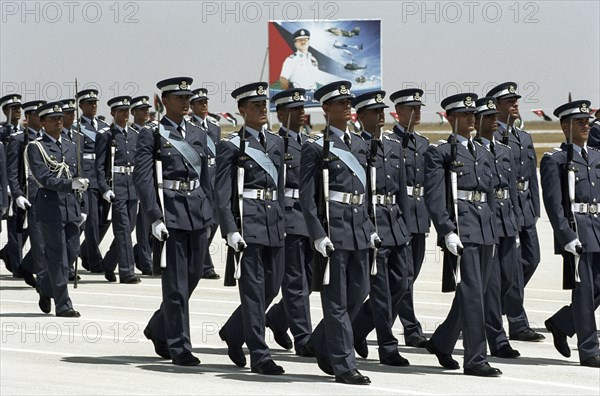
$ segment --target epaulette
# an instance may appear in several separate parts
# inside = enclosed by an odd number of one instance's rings
[[[99,129],[97,133],[100,133],[101,134],[106,132],[110,130],[110,127],[105,127],[101,129]]]
[[[21,130],[16,131],[18,132],[14,132],[9,135],[12,137],[14,137],[18,135],[23,133],[23,131]]]
[[[443,144],[448,143],[448,141],[443,139],[438,140],[436,143],[433,143],[437,145],[436,146],[442,145]]]
[[[384,133],[383,136],[386,140],[388,140],[398,143],[403,143],[395,137],[393,133]]]
[[[201,128],[200,125],[199,125],[193,121],[192,122],[192,118],[188,119],[186,119],[186,122],[190,123],[193,126],[199,128]]]
[[[587,148],[600,152],[600,148],[596,147],[587,146]]]
[[[33,140],[35,141],[42,141],[43,137],[38,137]]]
[[[265,129],[265,131],[273,135],[275,135],[279,137],[281,137],[278,133],[273,131],[269,129]]]
[[[208,122],[210,122],[218,126],[219,126],[218,120],[210,116],[207,116],[206,118]]]
[[[560,148],[555,148],[550,151],[544,153],[544,155],[549,155],[549,156],[559,152],[562,152],[562,149]]]
[[[358,137],[362,140],[364,140],[363,135],[362,137],[361,132],[352,132],[351,130],[351,134],[352,134],[357,137]]]
[[[236,136],[238,136],[238,132],[237,131],[233,131],[235,132],[232,132],[222,138],[222,140],[229,140]]]
[[[496,140],[494,141],[495,145],[502,147],[504,147],[512,150],[510,146],[503,143],[499,141]]]
[[[413,131],[413,133],[427,140],[428,141],[430,140],[425,136],[416,131]]]

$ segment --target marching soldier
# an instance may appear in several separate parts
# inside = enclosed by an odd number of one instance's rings
[[[546,328],[552,333],[555,348],[565,357],[569,357],[571,353],[566,338],[577,334],[577,347],[581,366],[600,367],[600,351],[594,312],[600,304],[600,220],[598,216],[600,196],[600,151],[586,145],[590,129],[588,124],[590,103],[587,99],[567,103],[557,108],[553,113],[560,121],[561,128],[566,138],[566,143],[543,156],[540,166],[544,205],[554,231],[555,253],[563,256],[565,268],[563,282],[566,288],[572,289],[572,299],[571,304],[562,308],[545,322]]]
[[[429,232],[430,220],[424,200],[424,186],[425,172],[424,155],[429,145],[429,140],[413,129],[420,124],[423,91],[420,89],[410,88],[393,92],[389,99],[393,102],[398,119],[398,124],[394,126],[393,131],[401,142],[403,147],[406,173],[406,179],[409,208],[407,215],[410,219],[406,222],[412,237],[407,248],[412,257],[412,276],[408,276],[408,292],[403,295],[398,305],[398,314],[404,330],[405,345],[423,348],[427,341],[420,323],[417,319],[414,311],[413,286],[420,272],[425,257],[426,239]]]
[[[244,342],[248,345],[252,372],[267,375],[279,375],[284,373],[284,369],[273,361],[265,339],[265,312],[280,288],[284,271],[284,214],[285,210],[284,189],[284,140],[266,129],[267,117],[268,83],[258,82],[245,85],[233,91],[231,95],[237,102],[240,113],[246,121],[240,131],[222,140],[217,149],[217,169],[215,185],[221,232],[228,245],[238,253],[238,273],[241,305],[233,312],[219,333],[221,339],[227,343],[229,357],[238,366],[245,367],[246,359],[241,347]]]
[[[407,223],[409,219],[409,201],[407,195],[403,147],[394,133],[382,134],[382,129],[385,123],[384,109],[389,107],[384,104],[385,91],[371,91],[353,98],[353,106],[363,127],[362,136],[369,146],[369,189],[372,193],[371,216],[375,222],[377,234],[382,236],[382,244],[374,251],[377,269],[375,274],[371,271],[369,299],[363,305],[353,322],[355,348],[361,357],[367,350],[366,337],[374,325],[376,329],[379,348],[379,359],[381,364],[393,366],[409,366],[409,361],[400,355],[398,349],[398,341],[393,334],[392,327],[397,314],[397,305],[404,294],[408,292],[408,286],[413,277],[412,270],[412,257],[407,245],[411,238]],[[375,168],[374,179],[371,169]]]
[[[138,209],[135,227],[136,237],[136,243],[133,248],[135,265],[144,275],[152,275],[151,239],[152,237],[149,224],[146,216],[138,205]],[[133,117],[131,128],[139,133],[147,124],[149,119],[149,108],[151,107],[148,96],[141,96],[131,99],[130,111]]]
[[[36,209],[36,220],[40,223],[45,244],[46,268],[40,273],[38,281],[39,306],[43,313],[49,313],[51,309],[51,298],[54,299],[56,316],[65,317],[79,317],[80,313],[75,311],[67,289],[68,263],[73,261],[78,254],[79,244],[79,224],[85,221],[85,213],[82,213],[78,197],[89,186],[89,181],[77,173],[81,159],[77,157],[75,144],[61,138],[62,122],[62,102],[44,104],[38,110],[44,130],[44,135],[30,143],[27,147],[26,155],[33,177],[39,186],[34,205]]]
[[[106,256],[111,256],[111,251],[116,252],[117,259],[110,264],[105,262],[105,278],[112,282],[115,278],[114,270],[118,261],[120,283],[136,284],[140,282],[139,278],[134,275],[135,270],[132,239],[131,235],[135,226],[135,218],[137,213],[138,197],[134,185],[132,174],[135,164],[135,157],[138,133],[127,126],[131,97],[127,96],[119,96],[108,101],[114,121],[109,131],[96,135],[95,149],[96,153],[96,172],[99,191],[105,201],[112,205],[112,222],[114,238]]]
[[[212,192],[207,170],[207,146],[205,133],[184,119],[189,109],[189,101],[192,95],[190,87],[193,80],[187,76],[163,80],[157,83],[166,111],[157,128],[144,128],[139,134],[133,176],[141,206],[150,223],[153,236],[159,241],[165,241],[166,263],[161,279],[163,300],[161,306],[153,315],[144,331],[144,335],[153,342],[157,354],[166,359],[170,358],[175,365],[190,366],[199,364],[200,360],[192,354],[189,320],[189,300],[201,277],[207,242],[207,232],[212,220],[211,196]],[[163,203],[157,200],[158,193],[153,186],[162,185]],[[162,168],[162,175],[156,174],[156,167]]]
[[[335,375],[335,381],[350,384],[370,384],[370,379],[357,371],[353,345],[352,323],[369,291],[368,249],[375,246],[378,237],[368,216],[368,194],[366,174],[368,147],[361,137],[350,133],[346,124],[351,118],[351,83],[347,81],[337,81],[324,86],[315,92],[314,98],[320,102],[328,122],[323,138],[303,144],[301,154],[300,177],[300,202],[310,238],[317,254],[326,260],[324,273],[317,267],[313,272],[313,284],[316,276],[319,283],[329,283],[322,286],[321,299],[324,317],[314,330],[311,339],[319,366],[326,374]],[[326,207],[325,228],[319,217],[318,208]]]
[[[98,133],[102,133],[110,129],[108,124],[96,117],[98,97],[98,91],[94,89],[87,89],[77,93],[76,97],[82,113],[79,122],[81,131],[83,135],[83,175],[90,180],[90,185],[84,196],[88,215],[85,225],[85,239],[81,247],[82,266],[94,273],[103,273],[103,262],[99,247],[103,237],[109,227],[105,220],[109,205],[100,197],[96,175],[96,163],[95,143]]]
[[[313,253],[299,199],[300,159],[303,140],[301,129],[304,123],[304,116],[305,90],[301,88],[296,88],[283,91],[273,96],[271,100],[276,106],[278,119],[281,125],[278,135],[283,138],[285,154],[285,239],[285,270],[281,289],[282,293],[282,300],[271,307],[266,316],[266,324],[273,332],[275,341],[285,349],[291,349],[295,345],[296,354],[305,357],[314,357],[314,353],[310,339],[312,328],[310,309],[310,299],[312,272],[312,259]],[[286,332],[289,327],[294,337],[294,345]]]
[[[536,227],[536,223],[540,216],[539,186],[537,176],[537,159],[531,136],[523,130],[518,129],[513,126],[514,121],[519,117],[518,99],[522,97],[517,93],[517,84],[513,82],[505,82],[491,89],[486,96],[495,98],[497,102],[498,118],[499,127],[495,134],[497,140],[511,147],[516,177],[516,185],[519,208],[518,212],[520,229],[518,240],[520,244],[519,252],[522,264],[522,268],[517,269],[518,286],[509,288],[503,302],[509,325],[509,336],[511,340],[526,341],[542,341],[545,337],[531,328],[523,305],[524,289],[538,265],[540,260],[540,250]]]
[[[488,377],[501,376],[501,371],[490,366],[486,357],[486,341],[484,311],[484,298],[485,284],[481,273],[487,273],[490,263],[496,236],[495,204],[492,175],[492,160],[483,146],[472,141],[470,135],[474,128],[476,94],[464,93],[445,98],[441,103],[454,130],[448,141],[430,146],[425,155],[426,172],[425,187],[425,201],[442,246],[446,250],[444,264],[452,266],[456,291],[448,316],[436,330],[426,345],[427,350],[438,358],[439,364],[448,369],[455,370],[461,366],[450,356],[462,330],[464,349],[464,374]]]
[[[485,317],[487,338],[492,356],[504,358],[516,358],[520,356],[519,352],[511,347],[503,327],[502,316],[502,299],[507,293],[508,288],[515,287],[518,283],[516,279],[517,270],[514,266],[520,265],[516,243],[519,227],[516,213],[520,210],[517,199],[515,174],[512,153],[510,147],[499,142],[493,135],[498,126],[497,118],[496,101],[491,97],[483,97],[476,100],[475,124],[477,128],[477,136],[476,140],[490,152],[496,203],[497,239],[496,247],[488,273],[482,274],[483,280],[488,279],[484,297]],[[515,309],[510,304],[505,304],[507,310]]]
[[[199,88],[193,91],[194,96],[191,98],[190,103],[193,113],[191,121],[201,128],[207,134],[208,154],[208,171],[212,185],[214,186],[216,167],[216,147],[221,139],[221,128],[209,117],[207,89],[203,88]],[[206,252],[205,262],[205,266],[202,277],[206,279],[220,279],[220,275],[215,272],[210,252],[211,245],[219,225],[218,218],[218,210],[217,205],[213,205],[213,223],[209,231],[208,248]]]
[[[44,248],[44,242],[40,225],[36,220],[35,214],[37,209],[32,206],[31,202],[35,202],[38,186],[30,176],[25,161],[24,153],[26,145],[40,136],[42,126],[37,110],[47,101],[39,100],[23,104],[23,110],[28,121],[26,130],[11,133],[7,149],[7,165],[8,183],[14,203],[14,221],[20,243],[15,249],[14,262],[11,258],[13,274],[22,276],[29,285],[36,288],[36,282],[33,275],[38,273],[45,267]],[[23,258],[22,249],[28,237],[30,238],[31,249]]]

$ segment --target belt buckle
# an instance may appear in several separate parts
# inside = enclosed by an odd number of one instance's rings
[[[189,183],[187,181],[183,181],[179,183],[179,190],[182,191],[188,191],[189,189]]]
[[[273,196],[272,190],[268,189],[263,191],[265,191],[265,200],[267,200],[271,201]]]
[[[359,195],[355,194],[352,194],[351,199],[351,203],[356,205],[359,204]]]
[[[481,200],[481,192],[477,191],[474,191],[473,194],[473,201],[478,202],[482,201]]]
[[[504,191],[502,190],[497,190],[496,193],[496,198],[499,199],[503,199],[504,197]]]
[[[417,186],[413,187],[413,196],[415,196],[419,197],[421,194],[421,188],[422,187]]]
[[[521,181],[519,182],[517,182],[516,185],[517,190],[523,191],[524,189],[524,185],[525,183]]]
[[[391,205],[392,203],[392,197],[390,196],[386,196],[385,199],[385,204],[387,205]]]
[[[589,213],[592,214],[596,214],[598,212],[598,208],[597,204],[590,204],[589,207]]]

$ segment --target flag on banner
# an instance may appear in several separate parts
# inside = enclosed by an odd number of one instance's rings
[[[238,123],[237,119],[230,113],[226,112],[217,113],[224,118],[229,122],[235,127],[237,127]]]
[[[353,126],[356,133],[360,133],[362,130],[361,124],[358,120],[358,116],[357,113],[353,112],[352,114],[351,112],[351,122]]]
[[[438,114],[440,118],[440,125],[444,124],[445,121],[447,121],[446,114],[446,112],[436,112],[436,114]]]
[[[399,122],[399,120],[398,116],[396,112],[390,112],[390,114],[394,119],[397,122]]]
[[[155,93],[154,96],[154,107],[156,111],[160,114],[162,114],[164,111],[164,107],[158,95],[158,94]]]
[[[542,109],[533,109],[532,112],[542,118],[546,121],[552,121],[551,117],[550,117],[547,115],[545,113]]]

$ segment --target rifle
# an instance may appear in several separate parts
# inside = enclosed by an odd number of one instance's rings
[[[573,205],[575,202],[575,174],[578,170],[573,163],[573,158],[574,150],[573,143],[572,118],[570,118],[570,125],[569,140],[567,144],[567,160],[565,164],[566,178],[562,180],[563,202],[564,213],[570,227],[575,232],[577,240],[579,239],[578,228],[576,217],[573,211]],[[563,255],[563,289],[572,289],[576,287],[575,283],[580,283],[579,270],[579,263],[582,252],[582,245],[576,247],[576,254],[568,254],[566,251]],[[567,190],[567,194],[563,193]]]
[[[317,213],[327,237],[330,239],[329,212],[329,163],[339,158],[330,155],[330,144],[329,117],[327,117],[327,123],[323,135],[322,179],[321,190],[321,194],[317,194],[320,198],[317,205]],[[324,286],[328,286],[330,279],[330,257],[333,253],[333,249],[327,245],[326,250],[327,257],[323,257],[318,251],[313,254],[313,275],[311,285],[312,291],[322,291]]]
[[[107,158],[105,162],[105,173],[107,177],[109,188],[114,194],[114,163],[117,145],[116,140],[116,125],[113,117],[113,124],[110,130],[111,136],[109,143],[109,149],[107,154]],[[106,217],[107,222],[112,220],[112,203],[115,198],[111,198],[111,203],[109,204],[108,211]]]
[[[155,189],[157,196],[157,201],[162,213],[162,218],[166,221],[164,205],[163,178],[161,151],[160,121],[159,123],[154,130],[154,154],[155,152],[154,163],[155,167],[154,178]],[[166,268],[166,240],[168,237],[168,231],[162,231],[160,240],[156,238],[152,239],[152,266],[153,275],[161,275],[162,269]],[[158,118],[160,120],[160,113]]]
[[[370,154],[368,162],[370,177],[371,196],[370,215],[372,221],[375,227],[375,233],[378,233],[376,213],[376,208],[377,204],[376,199],[377,192],[376,175],[376,161],[379,144],[379,139],[373,136],[371,141]],[[373,255],[371,271],[371,275],[373,276],[377,275],[377,267],[376,262],[378,250],[381,245],[381,242],[377,243],[377,241],[372,253]]]
[[[77,141],[76,145],[77,167],[77,173],[78,177],[82,177],[82,163],[81,152],[81,121],[79,111],[79,101],[77,97],[78,89],[77,77],[75,80],[75,93],[77,128]],[[78,285],[78,256],[76,256],[74,266],[74,288],[76,289]],[[78,201],[81,209],[84,206],[83,193],[79,191],[74,191],[75,196],[77,201]]]
[[[404,134],[402,143],[403,151],[405,151],[408,145],[410,137],[410,130],[414,113],[414,109],[412,109],[410,115],[408,124]]]
[[[511,116],[510,117],[510,113],[507,118],[505,131],[504,132],[502,138],[502,143],[506,145],[510,144],[509,143],[509,130],[510,126],[509,124]]]
[[[284,161],[287,162],[293,160],[293,156],[288,152],[289,144],[289,129],[291,114],[291,112],[288,113],[287,125],[283,139],[284,141]],[[287,167],[284,166],[284,187],[287,180]],[[298,131],[298,135],[302,132]]]
[[[29,143],[29,127],[28,118],[26,114],[27,128],[23,132],[23,143],[21,147],[20,157],[21,165],[19,168],[18,182],[22,189],[23,195],[28,201],[28,175],[29,169],[25,156],[25,152],[26,148]],[[27,221],[27,209],[22,209],[17,206],[15,214],[16,216],[16,229],[17,233],[21,233],[28,228]]]

